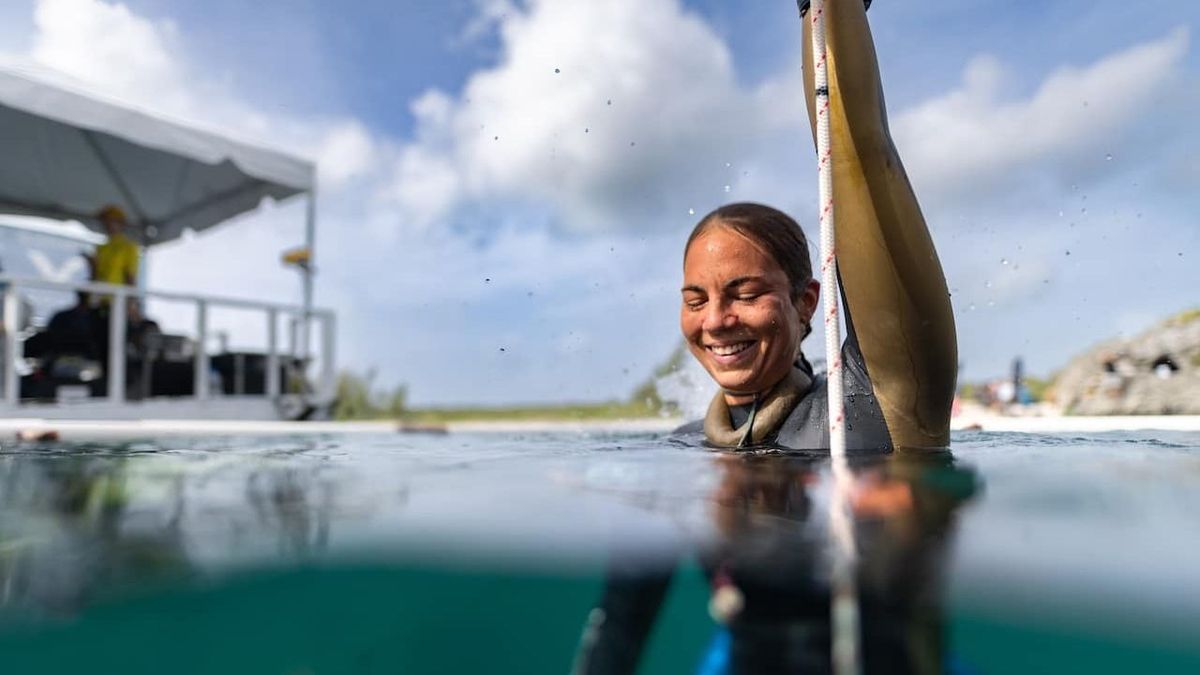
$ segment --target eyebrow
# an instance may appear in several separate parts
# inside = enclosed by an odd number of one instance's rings
[[[741,276],[733,279],[726,283],[723,288],[728,289],[735,288],[744,284],[754,282],[764,282],[764,278],[757,276]],[[706,292],[702,287],[693,284],[691,285],[685,285],[680,292],[686,292],[690,291],[700,293]]]

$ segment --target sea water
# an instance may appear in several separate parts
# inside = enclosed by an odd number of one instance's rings
[[[724,628],[707,609],[716,588],[730,578],[745,607],[721,620],[735,626],[818,625],[828,603],[830,468],[821,456],[732,456],[672,440],[662,433],[406,434],[144,439],[122,443],[0,442],[0,673],[566,673],[578,661],[592,609],[625,578],[670,580],[640,658],[639,673],[698,673]],[[865,628],[913,627],[949,671],[973,673],[1196,673],[1200,664],[1200,433],[1156,432],[1062,435],[956,433],[951,455],[856,459],[853,503],[860,559],[858,579]]]

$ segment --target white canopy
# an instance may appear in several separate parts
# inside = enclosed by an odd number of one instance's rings
[[[129,235],[147,245],[175,239],[186,229],[203,230],[258,206],[264,197],[281,199],[313,190],[316,170],[312,162],[156,116],[22,71],[0,68],[0,212],[19,213],[80,221],[98,230],[94,215],[107,203],[122,206],[133,225]]]

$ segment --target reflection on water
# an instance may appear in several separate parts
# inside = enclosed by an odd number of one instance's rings
[[[301,558],[327,546],[333,483],[322,479],[319,465],[305,467],[267,457],[236,467],[220,462],[202,462],[198,471],[185,459],[155,453],[140,445],[94,446],[62,446],[25,444],[6,449],[0,457],[0,609],[10,616],[18,612],[66,617],[84,608],[95,593],[113,593],[136,584],[177,582],[195,575],[195,560],[215,545],[225,552],[273,549],[284,557]]]
[[[820,471],[828,460],[779,455],[720,455],[716,461],[720,478],[711,498],[711,516],[719,536],[697,552],[711,588],[709,611],[722,626],[710,648],[702,672],[721,673],[830,672],[830,539],[821,509],[814,508]],[[851,500],[859,556],[858,585],[864,668],[871,673],[938,673],[944,670],[943,574],[957,509],[976,491],[974,473],[957,467],[949,453],[899,452],[889,456],[859,460],[854,469],[856,484]],[[600,603],[589,616],[575,673],[633,673],[673,574],[672,566],[614,559]]]
[[[0,671],[8,673],[443,673],[635,672],[653,674],[828,670],[829,460],[793,455],[727,455],[645,434],[540,433],[155,440],[121,444],[0,443]],[[940,672],[947,663],[965,663],[976,672],[1200,672],[1195,626],[1200,625],[1200,539],[1194,536],[1200,505],[1200,434],[1101,434],[1087,437],[965,433],[954,438],[954,455],[905,453],[856,460],[853,505],[861,565],[858,576],[867,672]]]

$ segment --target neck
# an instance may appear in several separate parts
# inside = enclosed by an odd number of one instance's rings
[[[751,404],[761,396],[756,392],[737,392],[724,390],[723,394],[726,404],[731,406]]]

